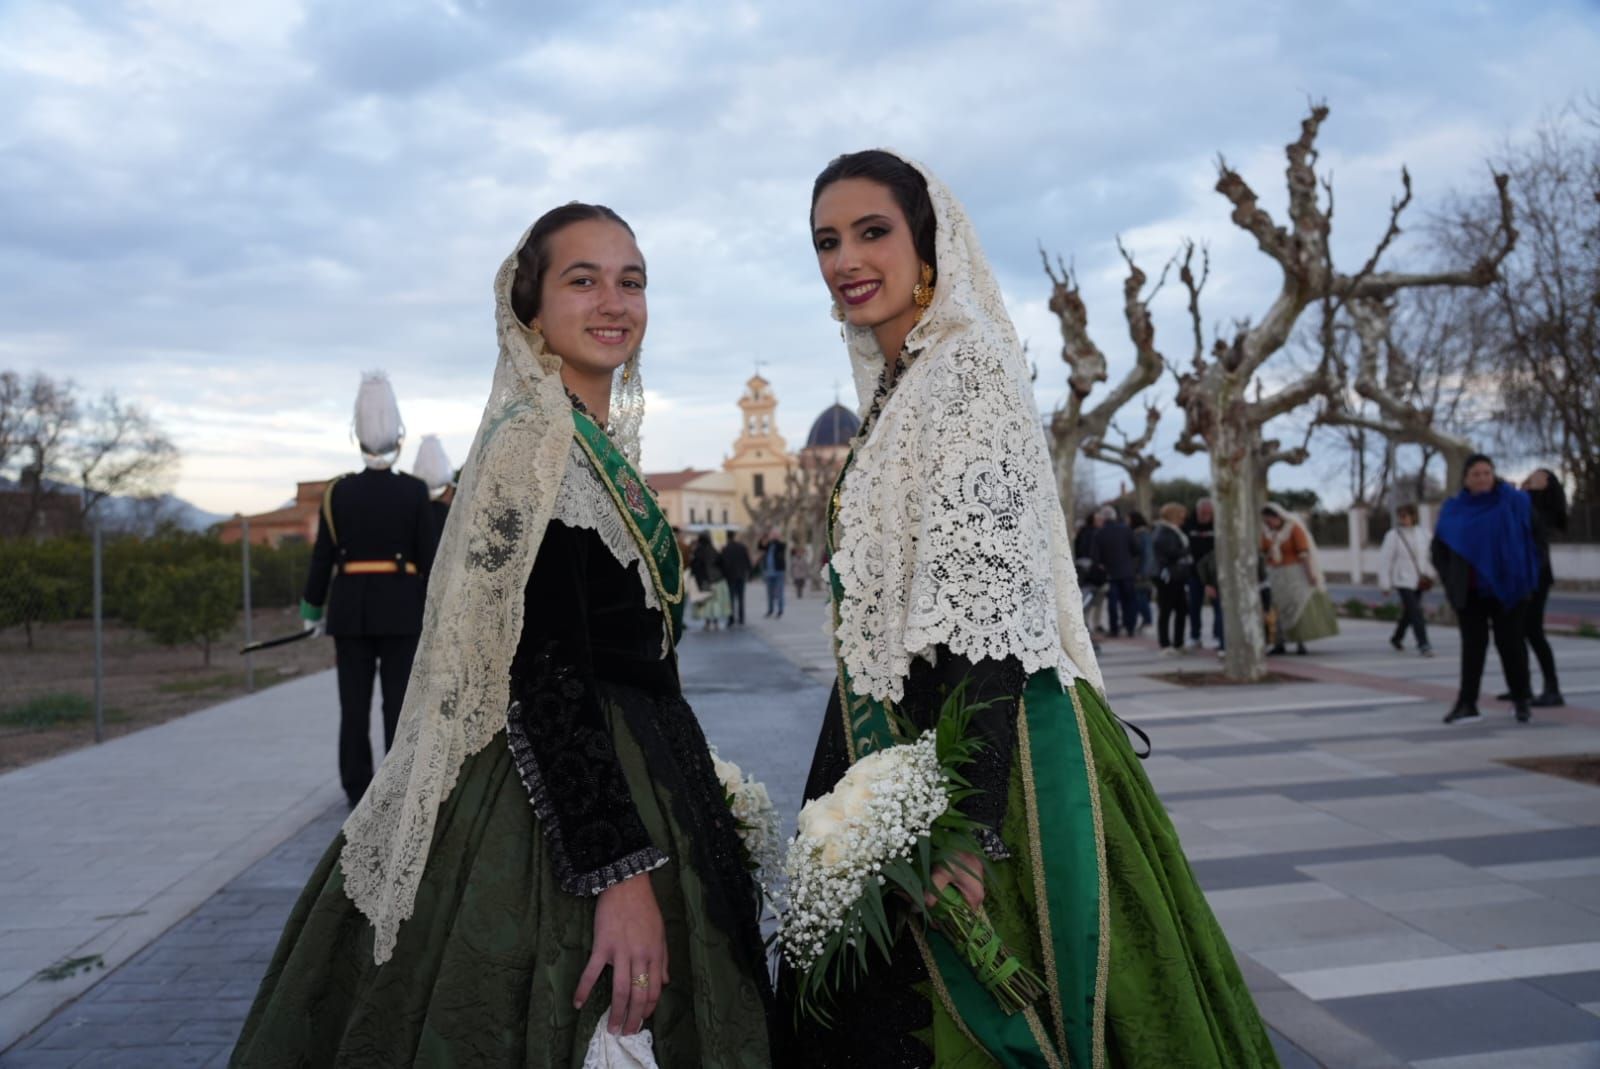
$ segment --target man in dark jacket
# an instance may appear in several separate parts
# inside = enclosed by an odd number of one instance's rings
[[[1222,615],[1217,600],[1207,596],[1198,574],[1199,561],[1214,554],[1215,542],[1214,502],[1209,497],[1203,497],[1197,501],[1194,510],[1184,522],[1183,531],[1189,538],[1190,552],[1197,568],[1189,580],[1187,593],[1188,626],[1191,643],[1198,649],[1202,646],[1201,638],[1204,606],[1208,601],[1212,605],[1213,613],[1212,635],[1218,647],[1222,646]]]
[[[724,578],[728,585],[730,597],[730,614],[727,622],[729,627],[737,623],[742,626],[745,622],[745,588],[752,569],[752,561],[747,547],[739,541],[736,533],[729,532],[727,544],[720,551],[719,558]]]
[[[1109,609],[1109,635],[1114,638],[1122,627],[1130,638],[1134,635],[1137,623],[1137,604],[1135,584],[1140,558],[1139,544],[1130,527],[1119,519],[1114,507],[1106,506],[1100,513],[1102,521],[1091,544],[1091,560],[1103,569],[1107,578]]]
[[[391,746],[422,625],[427,578],[435,554],[438,532],[425,482],[389,469],[399,454],[403,431],[388,379],[369,375],[363,382],[356,409],[356,432],[367,468],[359,474],[336,478],[327,486],[301,609],[303,619],[335,638],[340,711],[339,760],[341,783],[353,808],[373,779],[374,767],[368,736],[375,673],[381,681],[385,748]]]
[[[767,591],[767,617],[782,617],[784,608],[784,588],[787,565],[787,545],[777,528],[772,528],[758,544],[758,550],[761,556],[763,575]]]

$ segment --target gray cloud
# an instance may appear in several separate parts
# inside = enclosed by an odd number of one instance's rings
[[[494,359],[488,285],[524,225],[550,205],[574,198],[608,202],[632,220],[652,267],[648,385],[674,406],[648,422],[647,461],[661,467],[716,463],[735,429],[732,403],[755,361],[765,361],[782,397],[781,424],[793,440],[849,377],[809,250],[805,216],[811,178],[833,154],[889,143],[932,164],[965,199],[1041,367],[1040,403],[1059,398],[1063,383],[1035,243],[1076,260],[1103,348],[1121,365],[1119,233],[1153,272],[1185,234],[1212,240],[1217,268],[1209,314],[1219,322],[1264,309],[1276,280],[1210,188],[1219,151],[1244,170],[1272,210],[1282,207],[1281,146],[1292,137],[1309,94],[1335,106],[1322,143],[1340,189],[1339,254],[1358,257],[1377,231],[1400,161],[1410,162],[1423,202],[1484,180],[1479,160],[1499,140],[1585,85],[1597,38],[1590,12],[1575,2],[1515,12],[1346,2],[1305,9],[1273,5],[1121,7],[1102,2],[917,5],[600,4],[556,13],[510,0],[383,5],[247,2],[212,9],[151,0],[133,6],[17,3],[0,10],[0,131],[0,360],[138,394],[179,433],[198,504],[220,509],[274,504],[293,480],[353,461],[344,430],[358,371],[385,365],[401,391],[439,419],[459,460]],[[1181,307],[1157,307],[1163,339],[1182,338]],[[218,483],[205,473],[248,460],[248,475]]]

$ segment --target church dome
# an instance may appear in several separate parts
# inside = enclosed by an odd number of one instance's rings
[[[860,429],[860,421],[855,413],[837,402],[821,414],[812,425],[805,448],[822,448],[846,446]]]

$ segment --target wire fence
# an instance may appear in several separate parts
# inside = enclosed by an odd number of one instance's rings
[[[213,536],[173,532],[144,539],[93,531],[86,534],[40,540],[0,541],[0,771],[162,721],[332,664],[332,644],[315,639],[241,657],[239,650],[254,638],[267,638],[299,632],[297,608],[312,548],[303,542],[252,545],[247,537],[230,545]]]

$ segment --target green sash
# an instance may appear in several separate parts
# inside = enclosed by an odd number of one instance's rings
[[[671,526],[644,482],[612,440],[591,418],[573,409],[574,437],[583,448],[594,469],[609,492],[641,551],[660,603],[671,624],[673,642],[682,636],[684,584],[681,552]]]
[[[1013,758],[1011,806],[1003,834],[1014,859],[994,864],[1016,870],[1003,875],[1022,884],[1019,910],[992,898],[985,905],[990,921],[1012,949],[1037,946],[1048,992],[1037,1005],[1007,1017],[942,933],[918,937],[937,1001],[963,1035],[1005,1067],[1089,1069],[1104,1065],[1104,989],[1109,952],[1109,904],[1105,896],[1104,845],[1096,777],[1083,709],[1075,690],[1063,690],[1054,669],[1035,672],[1026,683],[1018,716],[1018,738]],[[855,692],[835,641],[835,651],[845,736],[852,761],[893,743],[892,706]],[[837,573],[830,570],[836,633],[844,590]],[[843,471],[831,497],[829,544],[831,553]]]

